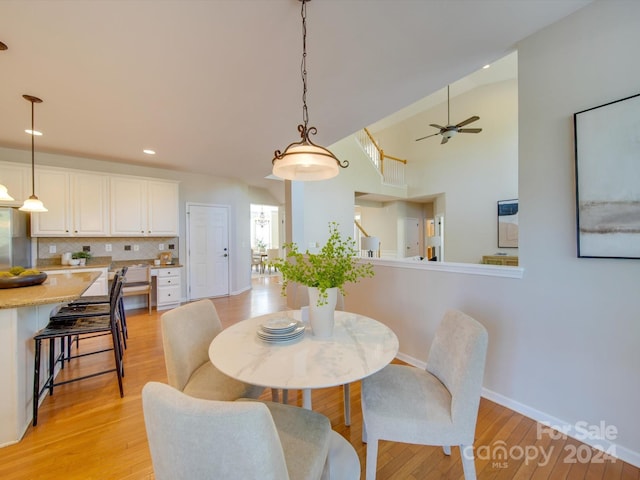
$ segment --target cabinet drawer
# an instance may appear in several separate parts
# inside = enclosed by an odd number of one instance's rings
[[[180,302],[181,293],[181,289],[179,285],[174,286],[159,286],[157,289],[157,301],[158,305],[166,304],[171,303],[176,303]]]
[[[158,275],[157,273],[158,278],[165,277],[179,276],[180,274],[180,269],[172,268],[159,268],[158,271]]]
[[[158,287],[173,286],[180,286],[180,277],[176,276],[172,276],[174,277],[158,277],[157,280]]]

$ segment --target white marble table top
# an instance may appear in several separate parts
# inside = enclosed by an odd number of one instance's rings
[[[260,325],[271,318],[286,317],[300,320],[300,310],[279,312],[245,320],[222,331],[212,342],[209,349],[209,356],[213,364],[224,373],[238,380],[256,385],[281,389],[315,389],[347,384],[371,375],[391,362],[397,353],[399,346],[398,339],[392,330],[383,324],[366,316],[342,311],[336,311],[334,333],[331,338],[318,338],[313,335],[308,325],[302,338],[290,344],[272,344],[262,341],[256,333]]]

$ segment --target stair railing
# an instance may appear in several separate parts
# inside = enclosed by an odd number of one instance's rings
[[[383,178],[384,183],[392,185],[401,186],[405,186],[405,167],[407,160],[385,154],[383,150],[378,144],[367,128],[365,128],[356,134],[356,137],[361,146]],[[386,163],[385,160],[392,160]]]

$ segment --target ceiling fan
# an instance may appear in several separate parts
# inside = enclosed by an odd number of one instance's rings
[[[482,131],[482,128],[460,128],[478,120],[479,120],[480,116],[473,116],[455,125],[450,125],[450,113],[449,90],[449,84],[447,87],[447,125],[443,126],[435,124],[429,124],[431,126],[439,129],[439,132],[416,139],[418,141],[437,135],[442,135],[441,145],[447,143],[449,139],[458,133],[478,133]]]

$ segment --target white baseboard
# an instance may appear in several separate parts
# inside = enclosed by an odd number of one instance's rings
[[[483,388],[481,396],[531,419],[553,430],[556,435],[564,434],[594,448],[634,466],[640,468],[640,453],[621,446],[606,438],[592,438],[587,434],[590,427],[599,427],[583,424],[571,424],[546,413],[487,389]],[[397,358],[409,364],[422,369],[426,368],[426,363],[404,354],[398,353]],[[573,452],[567,452],[568,456]]]

